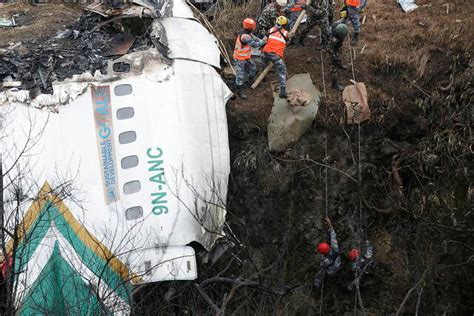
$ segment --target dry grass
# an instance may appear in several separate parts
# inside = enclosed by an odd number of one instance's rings
[[[248,17],[257,19],[258,13],[260,6],[260,1],[256,0],[250,0],[242,5],[238,5],[231,0],[218,1],[218,2],[214,11],[214,15],[211,23],[228,50],[232,50],[234,45],[235,37],[242,27],[242,20]]]
[[[69,6],[61,4],[52,4],[50,3],[37,6],[32,6],[28,4],[18,3],[11,3],[9,4],[0,4],[0,16],[8,17],[15,13],[24,12],[29,12],[34,17],[32,23],[24,26],[11,28],[0,29],[0,46],[7,46],[11,43],[23,42],[24,43],[40,38],[46,38],[57,33],[57,31],[63,29],[70,24],[80,16],[81,12],[79,8]]]

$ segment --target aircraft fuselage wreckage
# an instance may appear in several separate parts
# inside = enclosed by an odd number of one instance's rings
[[[197,243],[210,252],[217,240],[224,236],[225,206],[229,169],[229,148],[225,104],[232,94],[214,68],[220,67],[220,55],[216,40],[193,16],[192,12],[184,0],[176,0],[162,5],[156,10],[140,7],[159,16],[153,20],[152,29],[167,47],[168,55],[164,56],[156,46],[132,52],[108,62],[106,74],[81,74],[53,84],[53,94],[41,94],[32,97],[29,90],[9,90],[0,93],[2,121],[2,158],[5,210],[5,226],[18,232],[16,238],[8,240],[6,248],[18,288],[16,302],[21,314],[35,314],[42,310],[63,308],[73,314],[94,314],[104,306],[110,313],[129,314],[131,286],[135,284],[174,280],[194,280],[198,274],[195,249],[189,245]]]

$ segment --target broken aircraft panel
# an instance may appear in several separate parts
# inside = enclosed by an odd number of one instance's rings
[[[169,56],[164,56],[156,47],[132,52],[108,63],[107,74],[81,74],[60,82],[53,82],[53,94],[32,95],[28,90],[9,90],[0,93],[3,132],[5,136],[1,145],[3,170],[10,170],[5,183],[26,171],[29,176],[22,179],[22,187],[31,188],[24,194],[35,200],[45,187],[52,188],[47,192],[59,198],[63,211],[57,211],[65,227],[78,227],[77,231],[85,231],[100,243],[90,247],[91,251],[101,253],[109,251],[130,271],[126,273],[133,282],[153,282],[169,280],[191,280],[197,277],[196,255],[190,243],[197,242],[210,252],[217,239],[223,237],[228,175],[230,170],[228,136],[225,105],[232,94],[214,68],[219,66],[219,51],[214,37],[192,18],[192,13],[184,1],[174,1],[172,12],[178,15],[157,20],[163,27],[168,42]],[[50,238],[43,243],[51,246],[53,251],[31,252],[37,260],[26,263],[32,272],[22,276],[24,284],[33,284],[35,280],[27,278],[40,275],[51,258],[76,251],[72,237],[65,235],[57,223],[50,222],[50,233],[35,238]],[[79,255],[71,265],[87,269],[90,265]],[[21,210],[24,215],[33,206],[31,202],[22,204]],[[6,208],[11,214],[16,205],[7,203]],[[7,189],[6,199],[16,193]],[[121,303],[128,304],[123,297]]]

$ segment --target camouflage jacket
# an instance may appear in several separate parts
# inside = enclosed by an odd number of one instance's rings
[[[239,34],[241,43],[244,44],[248,45],[252,47],[257,48],[262,47],[267,42],[264,40],[259,38],[253,34],[249,33],[244,30]]]
[[[329,253],[323,256],[322,261],[321,259],[320,267],[325,270],[328,275],[331,275],[337,272],[341,267],[341,258],[339,253],[339,249],[336,232],[333,227],[329,227],[327,234],[328,234],[327,239],[329,241],[331,249]]]
[[[365,251],[363,256],[359,256],[359,258],[355,261],[351,263],[351,269],[354,273],[356,277],[360,277],[361,274],[365,272],[366,268],[373,262],[373,246],[367,239],[365,242]]]
[[[273,3],[269,3],[271,4],[266,5],[258,19],[258,24],[260,29],[262,29],[266,32],[273,26],[275,25],[275,20],[276,22],[277,17],[282,15],[289,16],[290,12],[289,7],[286,7],[280,10],[280,9],[277,4]]]
[[[316,1],[312,1],[310,5],[306,6],[306,10],[308,14],[308,15],[316,17],[317,19],[321,19],[328,15],[330,7],[330,1],[328,0],[314,0]]]

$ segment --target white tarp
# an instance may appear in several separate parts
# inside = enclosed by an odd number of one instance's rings
[[[397,0],[397,1],[405,12],[410,12],[419,7],[416,5],[414,0]]]

